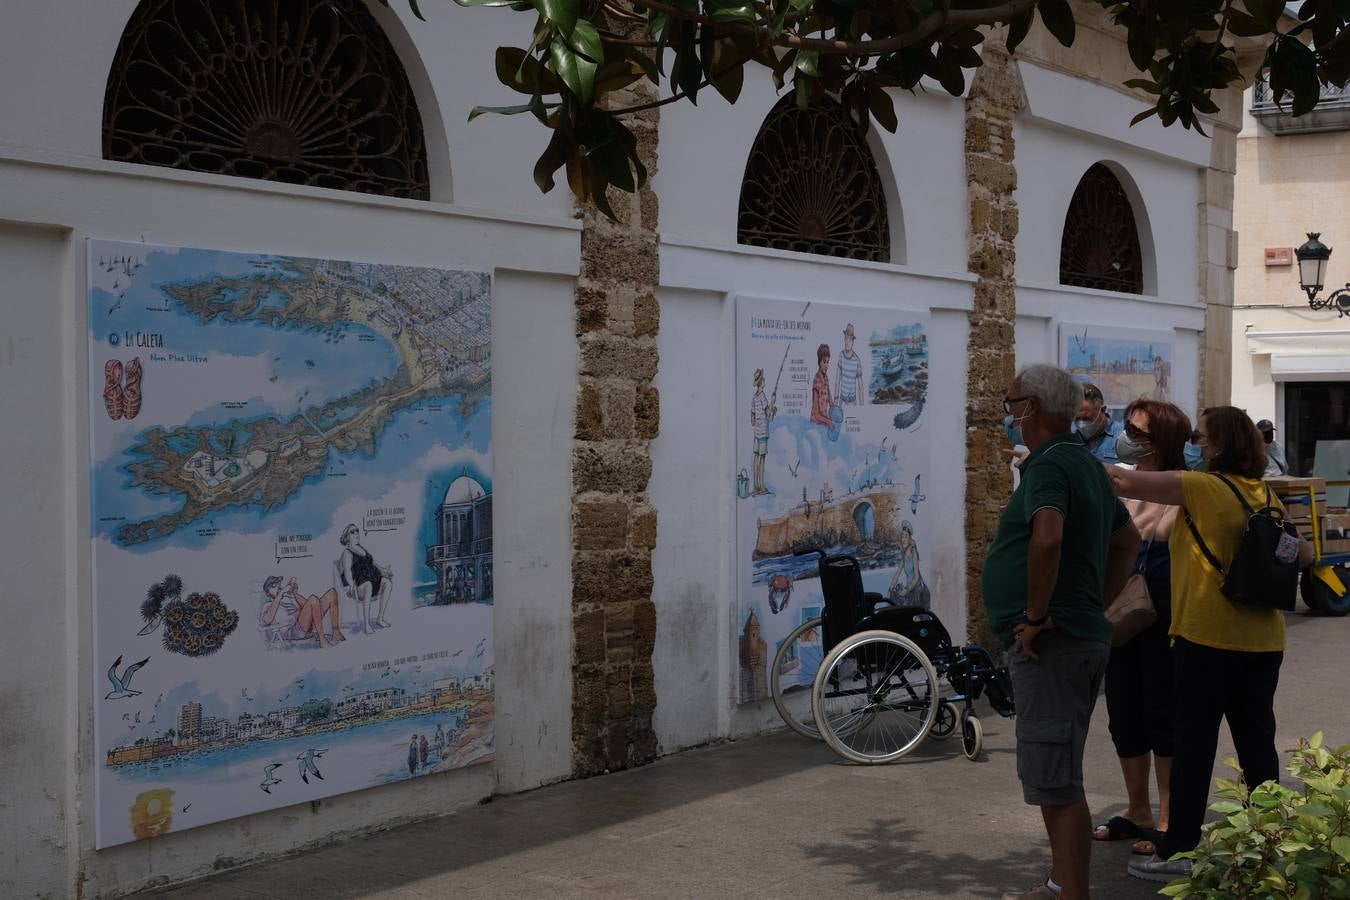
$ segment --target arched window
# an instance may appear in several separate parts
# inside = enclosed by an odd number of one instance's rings
[[[106,159],[415,199],[428,199],[429,187],[422,124],[409,81],[388,39],[360,0],[142,0],[122,35],[109,76],[104,105],[103,152]]]
[[[840,104],[830,101],[802,109],[790,95],[775,106],[762,125],[749,154],[740,195],[737,240],[742,244],[845,258],[886,262],[890,260],[890,236],[885,195],[878,169],[861,131]]]
[[[1080,181],[1071,200],[1062,232],[1059,283],[1081,287],[1138,294],[1143,293],[1143,264],[1139,236],[1133,207],[1119,179],[1105,164],[1097,163],[1089,168]]]

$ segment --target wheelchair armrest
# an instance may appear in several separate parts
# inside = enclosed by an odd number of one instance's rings
[[[867,614],[874,613],[879,605],[893,606],[894,605],[885,595],[874,592],[866,592],[863,597],[864,603],[864,608]]]

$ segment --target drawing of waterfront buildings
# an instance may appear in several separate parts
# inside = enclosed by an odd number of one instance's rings
[[[464,471],[448,486],[443,500],[436,510],[437,544],[427,547],[426,565],[436,573],[436,605],[491,601],[493,593],[492,528],[492,496],[478,480]]]

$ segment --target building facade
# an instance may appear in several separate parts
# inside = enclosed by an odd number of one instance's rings
[[[1315,231],[1332,250],[1321,298],[1350,282],[1350,262],[1344,249],[1336,249],[1350,238],[1350,210],[1340,201],[1350,182],[1350,95],[1333,88],[1325,89],[1318,110],[1296,119],[1275,103],[1266,85],[1259,82],[1244,95],[1244,125],[1238,140],[1238,167],[1235,198],[1235,227],[1241,236],[1231,337],[1233,352],[1232,403],[1246,409],[1254,419],[1270,419],[1292,473],[1345,479],[1343,450],[1324,443],[1319,463],[1318,443],[1350,440],[1350,327],[1336,308],[1313,311],[1299,283],[1299,268],[1294,252]]]
[[[477,479],[464,472],[451,483],[435,513],[437,525],[437,543],[427,548],[426,565],[436,573],[436,604],[444,604],[486,601],[492,599],[492,497]]]
[[[925,480],[925,502],[942,513],[923,536],[923,574],[934,608],[955,636],[986,638],[977,572],[1008,491],[1001,402],[1016,365],[1065,361],[1073,337],[1146,328],[1169,344],[1167,394],[1189,410],[1227,396],[1234,247],[1231,206],[1239,104],[1230,96],[1206,136],[1129,120],[1152,101],[1120,86],[1133,73],[1121,36],[1096,4],[1077,3],[1078,41],[1065,50],[1037,25],[1013,60],[993,41],[963,97],[929,90],[895,96],[899,130],[846,136],[856,166],[846,174],[867,225],[857,240],[831,233],[832,209],[817,207],[784,234],[751,201],[772,186],[751,155],[788,115],[767,72],[750,71],[738,103],[673,104],[642,113],[635,132],[653,181],[610,221],[575,207],[564,189],[541,195],[529,176],[544,135],[527,117],[466,117],[473,105],[513,102],[492,77],[494,48],[520,42],[520,14],[423,2],[424,23],[401,4],[340,0],[363,31],[384,119],[311,122],[264,116],[231,124],[231,153],[211,134],[181,128],[174,66],[145,67],[147,58],[181,59],[203,102],[228,103],[251,87],[212,78],[212,52],[194,71],[195,19],[207,7],[185,0],[60,0],[23,6],[0,39],[0,264],[8,336],[0,359],[17,374],[0,394],[8,461],[0,482],[27,524],[0,551],[10,582],[4,604],[16,645],[10,722],[26,738],[11,751],[13,804],[31,812],[2,826],[6,843],[33,849],[0,877],[3,895],[108,897],[402,821],[450,812],[494,794],[643,763],[659,754],[780,725],[771,703],[736,703],[744,659],[760,662],[773,649],[735,617],[735,416],[733,315],[738,296],[916,311],[926,317],[929,353],[943,360],[927,391],[928,439],[944,473]],[[484,522],[482,485],[452,485],[440,506],[437,541],[415,565],[434,564],[440,596],[494,596],[495,669],[460,689],[496,691],[495,763],[325,800],[301,817],[279,811],[157,837],[146,846],[94,850],[91,728],[101,661],[91,659],[89,371],[83,251],[90,237],[492,272],[493,517]],[[238,736],[288,726],[278,720],[238,716]],[[349,712],[380,708],[391,696],[344,700]],[[348,150],[310,158],[333,130]],[[819,160],[819,149],[787,147],[798,163]]]

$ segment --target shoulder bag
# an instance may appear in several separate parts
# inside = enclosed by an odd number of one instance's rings
[[[1142,561],[1126,581],[1120,592],[1104,613],[1113,626],[1111,645],[1116,648],[1131,640],[1158,620],[1158,615],[1148,588],[1146,576],[1148,557],[1153,541],[1151,537],[1145,548]]]
[[[1236,486],[1221,474],[1212,473],[1231,489],[1247,513],[1248,518],[1237,551],[1226,571],[1199,533],[1188,510],[1183,509],[1185,520],[1201,552],[1222,578],[1221,592],[1231,600],[1258,606],[1292,611],[1295,607],[1299,574],[1297,562],[1300,540],[1296,527],[1286,520],[1281,509],[1274,506],[1270,488],[1266,485],[1266,506],[1255,511]]]

